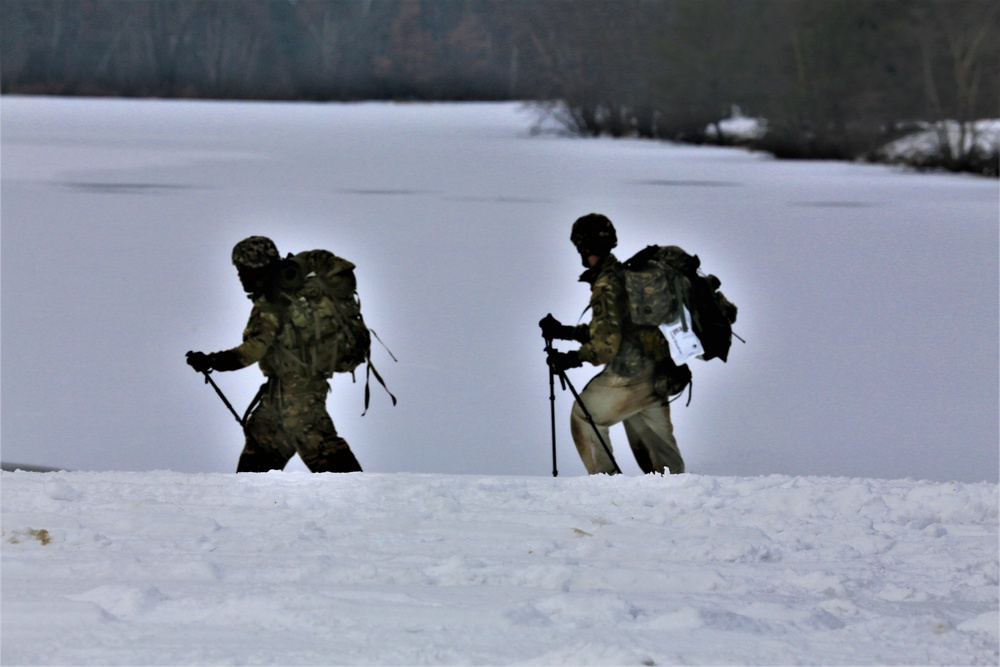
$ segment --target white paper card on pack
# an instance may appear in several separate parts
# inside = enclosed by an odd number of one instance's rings
[[[677,366],[683,365],[691,358],[704,353],[703,346],[691,327],[691,316],[686,306],[681,305],[684,310],[684,319],[679,318],[672,323],[660,325],[660,329],[664,334],[668,342],[672,359]],[[688,322],[686,331],[682,322]]]

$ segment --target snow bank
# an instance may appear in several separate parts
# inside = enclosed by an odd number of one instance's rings
[[[945,155],[961,156],[971,153],[978,153],[984,156],[996,155],[1000,146],[1000,120],[992,119],[963,124],[953,121],[946,121],[935,123],[923,123],[921,130],[889,143],[878,152],[878,157],[884,161],[917,164],[931,163]]]
[[[990,664],[998,662],[998,485],[785,476],[739,477],[678,476],[540,478],[395,474],[311,475],[296,472],[249,475],[154,473],[2,473],[3,664]]]
[[[909,136],[891,143],[885,150],[890,157],[906,157],[914,152],[925,153],[936,152],[940,153],[942,149],[940,145],[942,137],[946,137],[950,144],[950,152],[957,154],[968,152],[974,148],[986,152],[995,152],[1000,144],[1000,120],[982,120],[974,123],[960,124],[954,121],[926,124],[924,129]]]

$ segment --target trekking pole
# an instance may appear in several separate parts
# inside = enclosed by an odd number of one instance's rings
[[[622,474],[622,473],[614,457],[610,448],[602,436],[596,424],[579,395],[565,374],[565,371],[560,371],[561,378],[567,387],[568,386],[576,401],[583,411],[585,416],[598,438],[608,456],[613,464],[615,473]]]
[[[565,370],[559,370],[558,372],[563,388],[568,387],[573,395],[575,400],[580,407],[584,414],[586,419],[591,426],[594,432],[611,461],[617,474],[623,474],[617,463],[610,448],[604,439],[591,415],[587,409],[580,396],[566,375]],[[547,341],[547,345],[546,349],[547,353],[552,353],[551,341]],[[550,363],[550,372],[556,372],[552,366]],[[554,414],[554,397],[553,399],[553,416]],[[554,416],[553,418],[553,430],[554,428]]]
[[[204,374],[206,379],[206,383],[210,383],[223,401],[237,420],[241,427],[245,429],[250,416],[254,409],[260,402],[264,393],[268,387],[267,383],[261,385],[254,397],[248,405],[241,419],[238,414],[217,385],[209,376],[210,371],[205,371]]]
[[[211,385],[242,428],[244,425],[244,420],[241,420],[240,417],[221,390],[210,376],[211,370],[202,371],[205,378],[205,382]],[[188,352],[186,356],[191,356],[192,352]]]
[[[210,376],[210,371],[202,371],[205,378],[205,382],[211,385],[240,425],[242,428],[244,425],[244,421],[242,420],[229,401],[218,386]]]
[[[553,463],[553,469],[552,473],[553,477],[558,477],[556,453],[556,428],[554,384],[555,372],[553,367],[549,364],[550,406],[551,420],[552,457]],[[552,339],[546,338],[546,350],[552,350]]]

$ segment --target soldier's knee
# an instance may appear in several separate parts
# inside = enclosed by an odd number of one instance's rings
[[[601,409],[601,405],[595,402],[593,406],[584,400],[584,404],[587,408],[586,413],[578,402],[575,402],[571,411],[571,421],[580,424],[585,424],[589,429],[591,421],[599,427],[609,427],[620,421],[617,415],[612,412],[608,413]]]

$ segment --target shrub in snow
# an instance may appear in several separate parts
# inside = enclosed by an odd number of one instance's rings
[[[935,123],[922,123],[919,130],[884,146],[873,154],[874,161],[902,164],[920,169],[939,169],[969,172],[997,177],[1000,158],[1000,120],[982,120],[969,123],[961,123],[954,121],[942,121]]]

